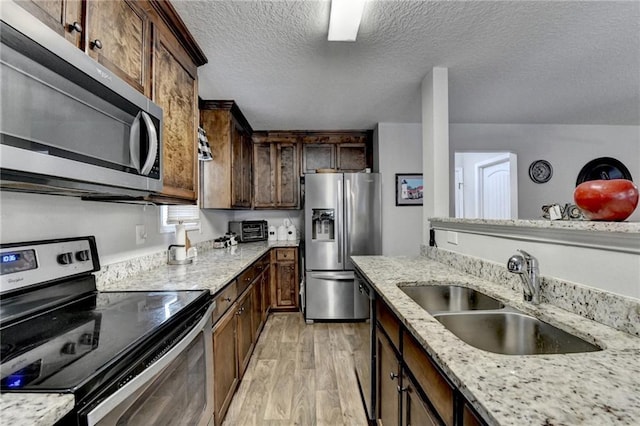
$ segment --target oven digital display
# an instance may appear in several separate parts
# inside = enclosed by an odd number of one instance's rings
[[[42,368],[42,360],[38,360],[34,362],[2,379],[1,386],[8,389],[19,389],[27,385],[35,380],[40,376]]]
[[[3,275],[35,269],[37,268],[37,262],[34,248],[33,249],[24,250],[0,253],[0,274]]]

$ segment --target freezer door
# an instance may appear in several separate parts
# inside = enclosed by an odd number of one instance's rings
[[[306,276],[306,312],[305,319],[310,320],[341,320],[366,319],[369,315],[369,297],[360,290],[353,271],[335,272],[336,271],[312,272],[307,271]]]
[[[381,210],[381,196],[380,173],[349,173],[344,175],[345,211],[345,269],[351,270],[355,268],[349,257],[353,255],[378,255],[382,253],[382,242],[381,231],[382,227]]]
[[[305,261],[307,270],[344,270],[344,232],[343,207],[344,187],[342,174],[310,174],[305,176]]]

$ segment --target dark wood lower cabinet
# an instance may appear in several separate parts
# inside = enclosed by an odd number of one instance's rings
[[[267,264],[262,276],[261,284],[263,289],[262,294],[262,310],[261,308],[262,315],[262,319],[263,325],[266,321],[271,307],[271,271],[270,266],[271,265]]]
[[[298,248],[294,247],[288,247],[286,248],[277,248],[272,250],[271,265],[272,272],[271,293],[271,306],[273,310],[290,311],[298,309],[298,282],[299,278],[298,265]]]
[[[378,329],[376,341],[377,351],[377,358],[376,375],[378,379],[376,393],[378,396],[378,411],[377,416],[379,425],[392,426],[399,424],[399,400],[398,391],[400,372],[400,364],[396,355],[388,339]]]
[[[238,366],[239,378],[243,375],[249,362],[253,347],[254,342],[253,337],[254,334],[252,324],[252,293],[253,287],[249,287],[239,299],[238,304],[238,309],[236,313],[237,317],[237,334],[236,338],[238,355]]]
[[[376,366],[377,416],[378,425],[426,426],[433,425],[460,426],[479,426],[485,424],[474,411],[459,390],[454,387],[445,375],[386,304],[378,297],[376,304],[377,315],[376,338],[377,362]]]
[[[402,393],[402,426],[436,426],[440,424],[438,418],[419,394],[418,388],[412,380],[405,374],[402,375],[401,395]]]
[[[216,294],[213,299],[215,306],[212,316],[214,324],[212,333],[214,352],[213,362],[214,380],[214,426],[221,426],[235,391],[247,368],[256,342],[267,318],[271,302],[271,275],[271,252],[269,252],[240,274],[237,278]]]
[[[213,348],[214,352],[213,356],[214,384],[214,409],[215,425],[220,426],[233,396],[239,378],[237,364],[236,340],[237,306],[235,303],[220,320],[213,326]]]

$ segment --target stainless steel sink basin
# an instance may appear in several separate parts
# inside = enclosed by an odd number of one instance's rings
[[[499,301],[493,298],[473,289],[465,287],[453,285],[436,285],[434,286],[400,286],[399,288],[429,313],[434,314],[440,312],[501,309],[505,306]]]
[[[433,316],[450,331],[467,344],[486,351],[502,354],[513,355],[555,354],[600,351],[600,348],[578,337],[528,315],[517,312],[504,311],[502,312],[481,312],[437,314]]]

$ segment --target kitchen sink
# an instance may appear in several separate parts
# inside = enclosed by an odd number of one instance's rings
[[[501,309],[505,306],[499,301],[485,294],[470,288],[454,285],[424,285],[422,286],[399,286],[400,290],[406,294],[424,309],[432,315],[441,312],[464,311],[487,310]]]
[[[519,312],[504,311],[502,312],[482,312],[448,313],[435,314],[434,317],[450,331],[467,344],[486,351],[502,354],[513,355],[558,354],[600,351],[599,347],[536,318]]]
[[[429,285],[405,286],[399,285],[400,289],[447,328],[451,332],[467,344],[486,351],[502,354],[513,355],[557,354],[599,351],[601,348],[545,322],[505,305],[500,301],[481,292],[470,288],[456,285]]]

